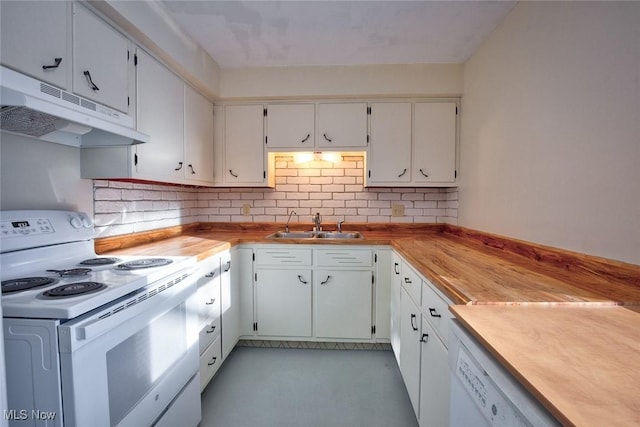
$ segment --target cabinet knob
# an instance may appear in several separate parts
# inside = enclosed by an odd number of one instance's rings
[[[436,317],[440,318],[441,316],[442,315],[438,314],[436,309],[430,307],[429,310],[429,312],[432,317]]]
[[[83,73],[87,80],[91,89],[95,92],[100,90],[99,88],[93,81],[89,70],[85,70]]]
[[[56,62],[52,65],[44,65],[42,66],[43,70],[46,70],[58,68],[60,64],[62,61],[62,57],[57,57],[59,58],[54,58],[54,62]]]

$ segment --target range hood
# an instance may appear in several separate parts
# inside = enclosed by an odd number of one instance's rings
[[[87,99],[83,98],[4,67],[0,67],[0,78],[1,130],[7,132],[29,136],[51,142],[78,147],[98,147],[131,145],[149,142],[149,136],[134,130],[133,117]]]

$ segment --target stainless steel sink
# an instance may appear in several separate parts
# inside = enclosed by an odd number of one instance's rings
[[[359,232],[320,232],[317,234],[317,238],[330,239],[361,239],[365,237]]]
[[[269,238],[277,238],[294,239],[315,238],[316,233],[312,231],[304,232],[290,232],[278,231],[266,237]]]
[[[274,239],[311,239],[315,238],[322,239],[362,239],[365,237],[359,232],[335,232],[325,231],[317,232],[309,231],[289,232],[279,231],[267,236],[267,238]]]

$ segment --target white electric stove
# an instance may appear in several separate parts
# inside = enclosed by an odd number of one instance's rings
[[[46,425],[63,426],[114,426],[162,424],[163,420],[181,418],[188,425],[196,426],[200,419],[195,259],[191,257],[97,256],[94,250],[94,225],[86,213],[63,211],[2,211],[0,215],[0,278],[2,282],[2,310],[7,373],[7,391],[9,408],[4,415],[11,425],[38,425],[46,417]]]

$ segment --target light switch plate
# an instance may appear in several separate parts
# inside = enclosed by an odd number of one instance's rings
[[[395,204],[391,206],[392,210],[392,217],[399,217],[404,216],[404,205],[399,204]]]

